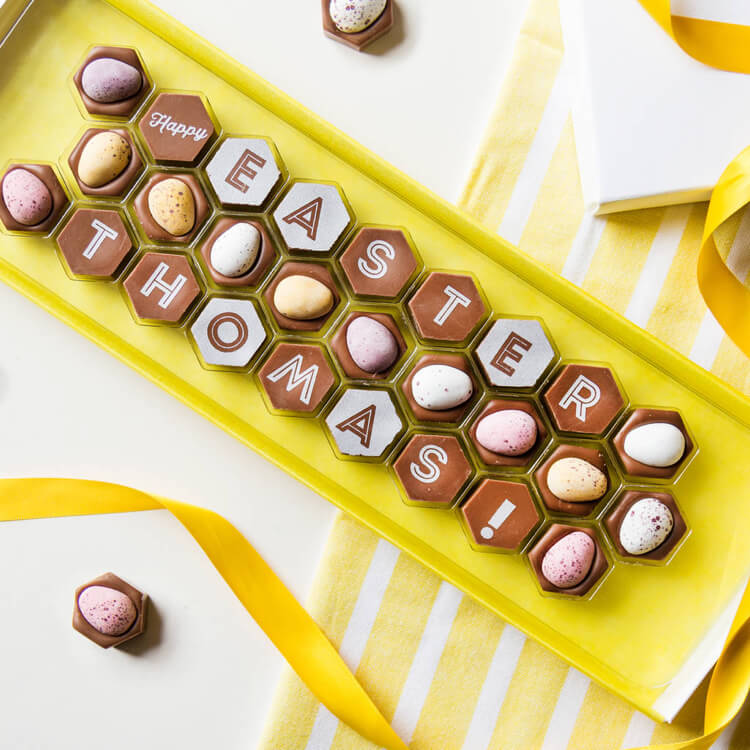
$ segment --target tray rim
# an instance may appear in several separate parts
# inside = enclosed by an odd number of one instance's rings
[[[596,320],[600,331],[620,344],[639,352],[639,357],[742,425],[750,429],[750,399],[568,281],[537,262],[465,213],[382,159],[147,0],[103,0],[270,111],[393,194],[443,226],[565,308],[585,322]],[[638,686],[591,657],[588,652],[558,635],[549,625],[534,618],[529,622],[525,611],[428,545],[333,481],[312,470],[301,460],[288,463],[272,440],[257,432],[248,440],[247,426],[230,412],[115,335],[21,271],[0,258],[0,278],[53,314],[273,463],[362,522],[563,659],[656,720],[665,721],[653,703],[672,683],[660,688]],[[8,0],[0,9],[0,39],[10,32],[35,0]]]

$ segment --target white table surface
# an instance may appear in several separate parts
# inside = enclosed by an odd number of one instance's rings
[[[253,748],[258,741],[283,661],[186,533],[165,511],[134,514],[0,524],[0,595],[3,629],[0,641],[0,746],[17,750],[46,748],[88,750],[106,745],[109,750],[164,747],[228,750]],[[300,599],[305,599],[336,509],[8,287],[0,286],[0,472],[5,476],[68,476],[120,482],[218,510],[233,521],[260,551]],[[396,28],[367,54],[358,54],[322,36],[318,1],[211,0],[161,0],[157,4],[355,138],[449,200],[456,199],[495,100],[527,2],[516,0],[400,0]],[[110,569],[150,594],[153,600],[149,633],[123,649],[100,650],[70,628],[74,587]],[[112,700],[131,709],[129,724],[112,711]]]

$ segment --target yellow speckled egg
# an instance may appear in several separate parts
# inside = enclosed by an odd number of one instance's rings
[[[110,182],[116,178],[126,169],[131,158],[131,148],[128,142],[119,134],[109,131],[98,133],[89,140],[82,150],[78,166],[78,175],[81,181],[90,187],[100,187]]]
[[[155,222],[167,232],[175,236],[181,236],[191,231],[195,222],[195,203],[193,195],[188,185],[178,178],[168,178],[156,184],[148,193],[148,208]]]

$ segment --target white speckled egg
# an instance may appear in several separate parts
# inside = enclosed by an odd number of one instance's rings
[[[460,369],[446,365],[435,364],[423,367],[416,372],[411,383],[412,394],[417,404],[425,409],[438,411],[452,409],[467,401],[473,393],[473,384],[471,378]]]
[[[634,503],[627,512],[620,526],[619,535],[621,545],[629,553],[635,555],[642,555],[652,551],[661,545],[672,531],[674,524],[673,516],[669,508],[663,503],[655,498],[643,498]]]
[[[624,452],[632,459],[646,465],[656,467],[668,467],[673,465],[681,459],[685,451],[685,439],[683,434],[674,424],[659,422],[652,422],[635,427],[625,437],[623,445]]]
[[[329,7],[329,13],[336,27],[344,33],[355,33],[363,31],[372,25],[382,13],[386,6],[387,0],[331,0]]]
[[[256,227],[248,223],[242,222],[233,225],[219,235],[213,244],[210,254],[210,264],[219,273],[228,277],[238,277],[248,272],[256,262],[261,244],[261,235]]]

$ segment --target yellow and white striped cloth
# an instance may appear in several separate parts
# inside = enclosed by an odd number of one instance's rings
[[[701,734],[705,681],[671,725],[658,725],[600,687],[352,519],[340,515],[335,524],[308,604],[311,612],[392,725],[413,750],[611,750],[687,739]],[[750,363],[723,334],[701,299],[696,282],[696,261],[706,204],[652,209],[597,218],[584,212],[578,175],[557,0],[532,0],[516,49],[514,60],[460,205],[515,244],[744,392],[750,392]],[[341,724],[317,702],[296,676],[288,671],[283,679],[259,750],[374,750],[372,746]],[[726,223],[721,240],[733,245],[728,259],[735,273],[744,278],[750,267],[740,250],[750,242],[750,219],[743,216]],[[746,708],[714,745],[712,750],[750,750],[750,709]]]

